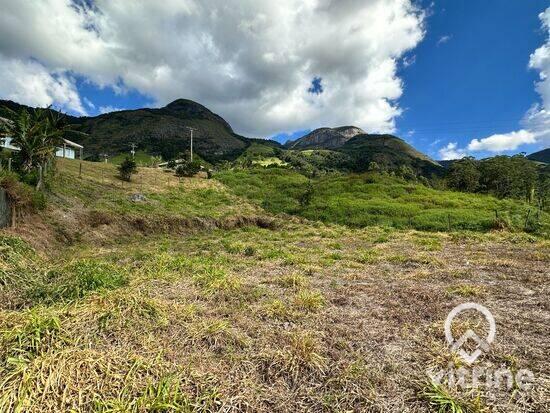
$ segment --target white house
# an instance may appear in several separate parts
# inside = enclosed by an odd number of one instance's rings
[[[76,159],[78,153],[78,159],[82,159],[83,151],[83,146],[69,140],[63,138],[63,145],[56,148],[56,156],[59,157],[71,159]],[[16,151],[20,149],[16,146],[12,145],[12,137],[5,137],[0,143],[0,147]]]

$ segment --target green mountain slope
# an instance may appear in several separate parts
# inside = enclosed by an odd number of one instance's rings
[[[339,167],[343,169],[359,171],[365,171],[371,162],[375,162],[384,169],[396,169],[402,166],[407,166],[418,172],[425,174],[438,173],[443,169],[439,164],[417,150],[400,138],[390,135],[367,134],[362,129],[352,126],[346,126],[337,128],[321,128],[285,145],[287,149],[302,151],[331,150],[346,155],[346,158],[342,158],[342,163]]]
[[[443,169],[439,164],[431,159],[426,155],[418,151],[403,140],[392,135],[377,135],[363,134],[354,137],[347,142],[338,150],[348,155],[354,159],[356,164],[356,169],[363,170],[368,166],[370,162],[375,162],[380,166],[387,169],[395,169],[401,166],[407,166],[415,170],[420,171],[425,174],[436,173]]]
[[[550,164],[550,148],[546,148],[546,149],[534,153],[527,156],[527,158],[533,161],[546,163]]]
[[[131,142],[137,144],[137,149],[152,155],[160,155],[167,159],[173,158],[190,148],[190,133],[188,127],[195,128],[194,137],[194,149],[200,156],[209,161],[237,158],[243,152],[256,140],[243,137],[234,133],[230,125],[222,118],[203,106],[190,100],[179,99],[162,108],[156,109],[148,109],[126,110],[103,114],[95,117],[69,117],[69,121],[77,125],[79,130],[87,133],[88,137],[74,137],[75,141],[84,145],[88,157],[105,153],[112,155],[129,152]],[[9,101],[0,101],[0,107],[6,106],[13,110],[17,111],[28,107]],[[280,147],[278,143],[268,140],[265,145]]]

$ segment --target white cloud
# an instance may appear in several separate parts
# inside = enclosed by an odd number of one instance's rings
[[[43,65],[31,60],[25,61],[7,58],[0,54],[0,91],[2,98],[11,100],[32,106],[37,106],[44,107],[52,105],[62,110],[69,110],[78,114],[84,114],[86,113],[80,100],[74,81],[64,72],[49,72]]]
[[[238,132],[252,136],[266,136],[279,132],[347,124],[354,124],[370,131],[393,131],[395,118],[402,112],[397,102],[403,91],[402,81],[397,76],[397,63],[421,41],[424,35],[424,16],[410,0],[166,0],[155,2],[128,0],[95,0],[92,8],[75,5],[72,0],[0,0],[0,52],[8,59],[26,62],[35,57],[50,73],[76,73],[103,87],[110,86],[121,92],[131,87],[155,99],[158,106],[184,96],[202,103],[227,119]],[[321,77],[325,93],[314,95],[307,90],[315,76]],[[5,90],[0,88],[0,96],[5,96]],[[0,65],[0,78],[5,70]]]
[[[457,142],[451,142],[444,147],[440,149],[438,153],[439,153],[440,159],[445,160],[450,160],[461,159],[468,155],[467,150],[458,148]]]
[[[416,55],[412,55],[410,56],[404,56],[402,60],[403,67],[406,68],[416,63]]]
[[[108,105],[109,106],[100,106],[99,109],[99,113],[102,114],[118,111],[121,111],[125,109],[117,107],[116,107]]]
[[[444,35],[439,38],[436,44],[438,46],[439,46],[446,43],[452,39],[452,36],[450,35]]]
[[[483,139],[474,139],[469,143],[468,148],[469,151],[484,151],[499,152],[511,150],[515,150],[520,146],[526,144],[531,144],[536,142],[536,136],[533,132],[525,130],[521,130],[502,134],[495,134]]]

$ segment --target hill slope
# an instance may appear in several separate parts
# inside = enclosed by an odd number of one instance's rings
[[[547,411],[550,384],[546,378],[548,335],[542,327],[550,315],[546,302],[550,244],[536,236],[514,232],[470,233],[459,228],[488,229],[495,212],[522,227],[530,206],[519,201],[504,202],[483,196],[439,191],[376,174],[325,177],[312,181],[313,195],[307,203],[302,195],[309,187],[306,177],[285,169],[233,170],[220,175],[230,188],[214,180],[179,178],[155,168],[140,168],[130,183],[118,181],[113,164],[84,162],[81,176],[79,161],[60,160],[48,196],[48,207],[38,216],[27,216],[16,229],[0,230],[0,392],[0,411],[36,413],[73,412],[205,412],[252,411],[260,413],[361,411],[426,413],[447,405],[446,399],[434,406],[438,392],[426,382],[426,368],[445,369],[454,356],[444,340],[443,321],[454,305],[479,298],[507,328],[499,330],[501,344],[491,352],[489,360],[513,360],[513,365],[532,367],[539,387],[526,397],[511,397],[507,391],[493,393],[481,386],[477,394],[459,399],[460,406],[481,406],[477,411]],[[259,204],[272,211],[286,210],[327,224],[284,216],[271,217]],[[449,213],[453,232],[419,232],[408,228],[447,229]],[[459,336],[472,323],[463,323],[456,328]],[[130,200],[137,192],[147,197],[137,203]],[[509,318],[510,308],[522,316]]]
[[[210,161],[236,158],[255,140],[236,135],[226,121],[203,106],[190,100],[179,99],[162,108],[126,110],[103,114],[95,117],[69,117],[70,122],[77,125],[79,130],[88,133],[88,137],[77,136],[72,139],[85,146],[85,151],[88,156],[96,156],[103,152],[112,155],[129,151],[130,143],[136,143],[139,149],[153,155],[160,155],[167,159],[175,157],[182,152],[188,150],[190,143],[190,133],[187,127],[195,128],[194,138],[194,149],[202,157]],[[6,106],[11,109],[17,111],[28,107],[9,101],[0,101],[0,107]],[[281,146],[277,143],[269,141],[268,145]]]
[[[368,134],[358,127],[350,126],[335,128],[320,128],[295,141],[289,142],[284,146],[288,149],[303,151],[318,150],[333,150],[347,155],[348,160],[341,167],[348,170],[362,171],[366,170],[371,162],[375,162],[384,169],[396,169],[402,166],[407,166],[418,172],[425,174],[439,173],[443,168],[436,162],[414,148],[403,140],[393,135]]]
[[[402,166],[406,166],[425,175],[441,172],[443,168],[438,163],[434,161],[426,155],[418,151],[406,142],[399,138],[392,135],[378,135],[362,134],[354,137],[344,144],[338,151],[348,154],[355,160],[357,170],[365,170],[368,166],[370,162],[375,162],[380,166],[386,169],[396,169]]]
[[[546,149],[536,152],[527,156],[527,158],[533,161],[541,162],[546,163],[550,163],[550,148],[546,148]]]

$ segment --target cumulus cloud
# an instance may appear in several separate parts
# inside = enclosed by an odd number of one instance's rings
[[[68,110],[80,114],[86,113],[83,107],[74,82],[70,77],[63,73],[50,72],[42,65],[34,61],[23,61],[16,59],[8,59],[0,54],[0,90],[2,98],[34,106],[44,107],[54,105],[58,108],[64,110]]]
[[[449,143],[438,151],[441,160],[450,160],[461,159],[469,154],[467,152],[465,149],[459,149],[457,141]]]
[[[66,0],[18,1],[0,0],[0,52],[10,61],[28,62],[34,58],[51,74],[68,77],[68,73],[78,74],[101,87],[112,87],[121,94],[128,89],[135,89],[151,97],[161,106],[181,96],[204,104],[227,119],[238,132],[254,136],[263,136],[285,131],[346,124],[354,124],[371,131],[387,132],[394,130],[394,120],[402,112],[397,102],[403,91],[402,81],[397,75],[397,63],[421,41],[424,35],[424,14],[409,0],[166,0],[155,2],[128,0],[104,0],[86,1]],[[322,79],[323,94],[308,92],[315,78]],[[6,89],[0,87],[0,95],[6,96]],[[0,77],[6,70],[0,65]]]
[[[533,132],[526,130],[521,130],[503,134],[495,134],[483,139],[474,139],[469,143],[468,148],[469,151],[486,151],[499,152],[516,149],[520,146],[526,144],[531,144],[536,142],[536,136]]]

